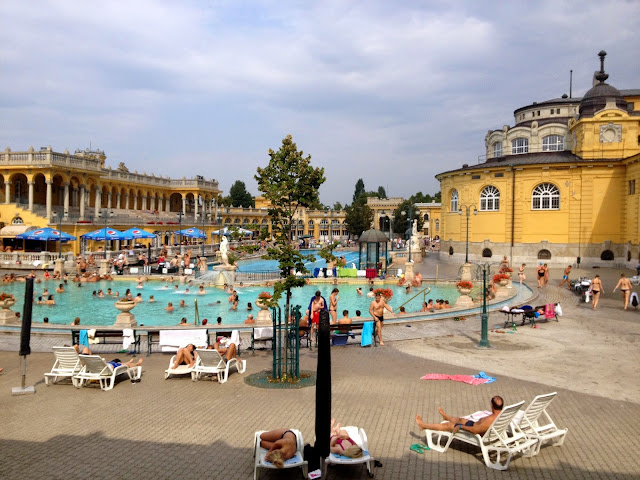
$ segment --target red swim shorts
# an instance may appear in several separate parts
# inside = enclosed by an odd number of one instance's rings
[[[312,315],[312,324],[314,324],[318,325],[319,323],[319,312],[314,312]]]

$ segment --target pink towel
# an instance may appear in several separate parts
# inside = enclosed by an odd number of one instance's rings
[[[432,374],[428,374],[420,378],[423,380],[451,380],[465,383],[473,385],[478,385],[483,384],[488,382],[490,380],[483,378],[476,378],[470,375],[455,375],[439,374],[436,373]]]
[[[545,318],[547,319],[551,319],[555,317],[555,305],[556,304],[552,303],[550,304],[546,304],[545,309]]]

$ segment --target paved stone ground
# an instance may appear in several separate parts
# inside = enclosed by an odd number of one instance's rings
[[[368,432],[371,453],[384,464],[374,472],[379,479],[457,478],[544,479],[639,479],[640,375],[637,371],[640,312],[622,312],[619,296],[610,293],[620,272],[600,270],[607,293],[596,313],[571,292],[556,289],[560,272],[553,270],[551,283],[541,294],[540,302],[561,300],[565,313],[559,322],[541,323],[539,328],[519,327],[515,333],[490,332],[491,349],[476,349],[481,324],[476,316],[462,322],[444,321],[385,328],[385,347],[363,349],[355,345],[332,348],[332,413],[341,423],[361,425]],[[254,430],[287,427],[301,428],[307,443],[313,441],[315,389],[267,390],[246,386],[241,375],[233,373],[226,385],[208,381],[194,382],[187,378],[162,379],[170,356],[157,353],[145,359],[142,383],[134,384],[124,380],[108,393],[95,388],[75,389],[69,385],[44,386],[42,374],[52,366],[53,354],[36,352],[29,357],[27,385],[36,385],[36,395],[11,397],[9,388],[20,385],[20,371],[15,338],[4,334],[0,338],[0,365],[6,369],[0,376],[0,478],[31,479],[49,478],[162,479],[184,478],[249,479],[253,471],[252,444]],[[438,405],[453,414],[464,414],[489,407],[490,396],[500,393],[509,404],[552,391],[559,392],[549,410],[557,424],[570,429],[563,447],[544,447],[537,457],[513,459],[508,472],[496,472],[485,467],[478,449],[455,442],[446,454],[428,451],[421,455],[409,450],[411,444],[422,440],[414,419],[418,412],[428,421],[438,421]],[[481,370],[499,378],[495,384],[474,386],[448,381],[420,381],[425,373],[472,374]],[[267,370],[271,360],[270,352],[260,351],[254,355],[244,351],[248,373]],[[367,479],[365,467],[329,467],[329,479]],[[302,350],[302,368],[315,371],[318,353]],[[299,472],[262,472],[260,478],[299,479]],[[502,323],[502,313],[490,314],[490,328]],[[420,265],[426,274],[433,268],[433,260]]]

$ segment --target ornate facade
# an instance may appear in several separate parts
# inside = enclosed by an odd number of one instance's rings
[[[601,264],[609,261],[634,267],[640,260],[640,192],[636,193],[636,182],[640,180],[640,89],[619,90],[605,82],[608,77],[604,70],[605,52],[600,52],[601,68],[594,76],[594,86],[581,98],[559,98],[522,107],[514,112],[516,125],[489,132],[485,138],[486,154],[478,163],[438,174],[442,192],[441,257],[458,261],[463,260],[468,236],[470,258],[478,260],[510,256],[513,262],[534,262],[539,259],[556,264],[578,263]]]

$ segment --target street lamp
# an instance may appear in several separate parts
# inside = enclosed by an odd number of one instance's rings
[[[472,206],[473,208],[473,214],[476,215],[479,213],[475,204],[470,205],[459,205],[458,215],[462,215],[463,211],[462,208],[465,208],[466,214],[466,250],[465,263],[469,262],[468,256],[469,236],[469,219]]]
[[[181,227],[182,223],[182,219],[183,213],[181,209],[178,213],[179,221],[179,251],[181,255],[182,253],[182,235],[181,233],[182,229]]]
[[[62,258],[61,249],[62,251],[62,234],[61,230],[62,214],[59,210],[58,212],[56,212],[58,228],[58,231],[60,235],[59,244],[59,257],[57,258]]]
[[[411,253],[412,247],[411,243],[411,239],[413,223],[413,206],[411,203],[409,206],[409,216],[408,214],[409,228],[405,231],[405,235],[409,237],[407,244],[409,251],[408,261],[411,262],[412,260]],[[402,211],[402,216],[406,215],[406,211]]]
[[[204,235],[205,233],[205,238],[202,239],[202,255],[204,258],[205,254],[205,244],[206,240],[205,225],[205,219],[206,215],[204,211],[201,213],[202,219],[202,230]]]
[[[107,221],[108,213],[109,213],[107,208],[103,208],[105,209],[102,209],[102,214],[104,218],[104,240],[105,244],[104,249],[104,255],[106,260],[107,258]]]

